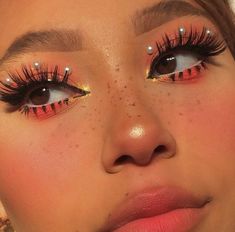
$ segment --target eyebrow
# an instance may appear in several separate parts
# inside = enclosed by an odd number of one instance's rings
[[[134,28],[135,33],[137,36],[144,33],[148,32],[160,26],[177,18],[185,16],[202,16],[209,19],[209,20],[213,21],[211,15],[210,17],[209,13],[203,10],[198,8],[191,4],[185,1],[179,0],[164,0],[160,2],[144,9],[140,11],[137,11],[135,15],[133,16],[132,21]]]
[[[52,30],[31,31],[24,34],[16,38],[6,51],[4,55],[0,59],[0,66],[4,63],[18,56],[31,52],[70,52],[82,50],[82,37],[77,30],[72,30],[58,29],[60,30],[50,29]],[[149,31],[179,17],[190,15],[203,16],[212,20],[210,16],[207,12],[196,7],[189,3],[182,0],[164,0],[159,3],[139,11],[133,16],[132,21],[134,28],[135,33],[137,36],[144,33]]]
[[[33,32],[28,32],[15,39],[6,51],[2,58],[0,58],[0,65],[9,60],[17,56],[30,52],[67,52],[78,51],[82,49],[82,38],[77,30],[65,30],[45,30]]]

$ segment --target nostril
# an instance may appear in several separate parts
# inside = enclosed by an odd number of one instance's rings
[[[160,145],[156,148],[155,149],[153,153],[159,155],[157,154],[162,154],[167,153],[167,150],[166,146],[162,145]]]
[[[126,163],[133,162],[133,158],[128,155],[124,155],[120,156],[115,162],[115,165],[118,165]]]

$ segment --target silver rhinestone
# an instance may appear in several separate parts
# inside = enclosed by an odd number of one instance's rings
[[[179,30],[180,34],[184,34],[186,30],[185,29],[184,27],[180,27]]]
[[[148,46],[147,49],[147,53],[150,55],[154,54],[153,53],[153,47],[152,46]]]

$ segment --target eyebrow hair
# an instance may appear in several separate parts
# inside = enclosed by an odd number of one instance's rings
[[[134,27],[135,34],[138,36],[139,35],[147,32],[153,30],[153,29],[173,20],[180,17],[187,16],[202,16],[207,18],[212,21],[213,21],[209,14],[205,11],[199,8],[198,8],[187,2],[182,0],[164,0],[160,2],[144,9],[140,11],[137,11],[132,20]]]
[[[77,30],[73,30],[59,29],[60,30],[50,29],[52,30],[31,31],[24,34],[16,38],[6,51],[4,55],[0,59],[0,66],[7,61],[20,55],[25,54],[31,52],[69,52],[82,50],[82,37]],[[206,17],[212,20],[212,19],[207,12],[196,7],[182,0],[164,0],[159,3],[152,6],[146,8],[140,11],[136,12],[132,20],[134,27],[135,33],[137,36],[153,29],[176,18],[188,15],[197,15]]]
[[[1,65],[8,60],[17,56],[30,52],[68,52],[77,51],[82,49],[82,38],[78,31],[74,30],[64,30],[66,29],[55,30],[45,30],[33,32],[28,32],[16,38],[6,51],[2,58],[0,58],[0,65]]]

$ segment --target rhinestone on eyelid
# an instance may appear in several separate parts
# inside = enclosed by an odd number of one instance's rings
[[[70,74],[72,70],[71,69],[71,68],[67,66],[66,68],[65,66],[64,72]]]
[[[40,63],[39,62],[35,62],[34,61],[33,66],[35,69],[39,69],[40,67]]]
[[[11,86],[13,84],[13,80],[9,78],[7,78],[2,82],[5,84],[9,86]]]
[[[147,54],[150,55],[154,54],[153,53],[153,47],[151,46],[147,46],[147,50],[146,48],[147,52]]]
[[[185,29],[184,27],[180,27],[179,30],[180,34],[184,34],[186,30]]]
[[[213,35],[212,31],[209,29],[207,29],[206,32],[207,35]]]

